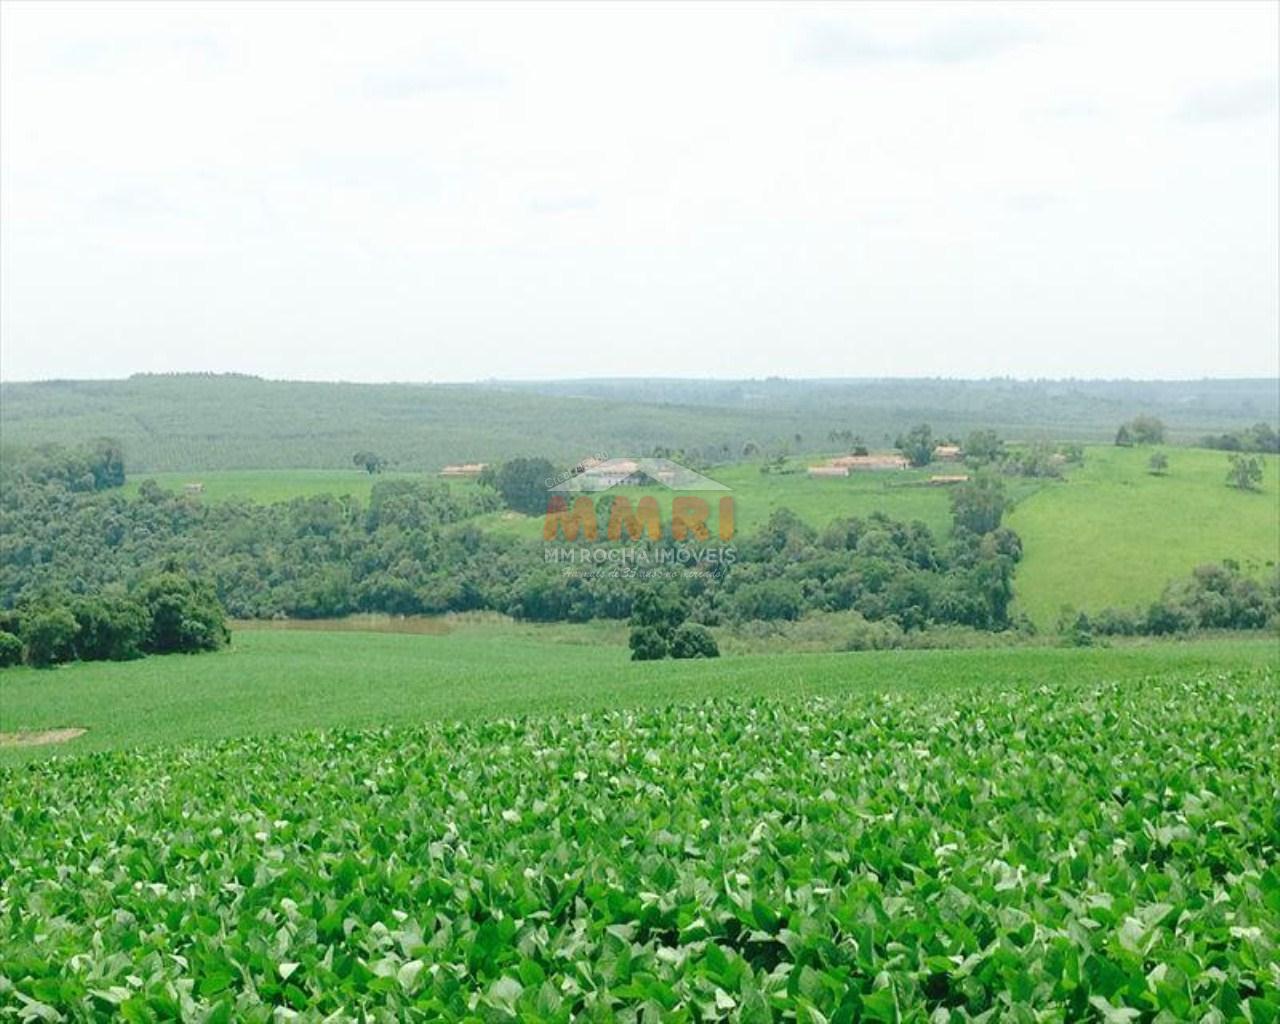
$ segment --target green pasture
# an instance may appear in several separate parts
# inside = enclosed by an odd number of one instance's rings
[[[839,517],[865,517],[878,511],[900,521],[922,520],[938,537],[946,537],[951,528],[949,487],[928,484],[931,476],[969,472],[962,466],[947,462],[917,470],[857,472],[846,478],[814,478],[807,475],[807,466],[821,464],[827,456],[794,456],[784,472],[762,472],[759,462],[730,463],[707,470],[705,474],[725,487],[725,491],[689,492],[706,500],[711,512],[707,522],[714,535],[718,528],[719,501],[725,494],[734,500],[735,536],[740,537],[756,532],[777,509],[787,508],[818,530]],[[478,521],[486,528],[530,539],[541,538],[545,519],[506,512],[487,515]],[[627,498],[634,508],[644,496],[656,499],[664,524],[671,516],[673,491],[656,487],[620,487],[591,497],[598,502],[606,493]],[[1016,502],[1042,489],[1045,481],[1012,478],[1005,483],[1010,497]]]
[[[788,508],[818,529],[841,516],[866,516],[878,511],[903,521],[921,520],[941,537],[951,528],[948,488],[927,485],[931,475],[966,471],[950,463],[919,470],[856,473],[847,478],[809,478],[805,467],[823,462],[824,456],[795,456],[785,472],[762,473],[759,462],[726,464],[707,473],[727,491],[690,492],[705,499],[712,510],[708,522],[713,531],[718,527],[719,498],[726,494],[734,498],[737,536],[757,530],[778,508]],[[234,498],[269,503],[325,494],[350,495],[367,502],[373,484],[388,479],[438,479],[434,474],[388,473],[371,475],[359,470],[288,469],[284,470],[229,470],[157,473],[131,476],[123,492],[134,497],[143,481],[150,479],[166,489],[181,491],[189,482],[202,484],[201,501],[223,501]],[[477,520],[484,528],[530,539],[541,538],[544,518],[500,511]],[[608,493],[623,496],[635,506],[645,495],[657,499],[664,523],[670,518],[673,491],[656,486],[616,488]],[[1013,496],[1029,495],[1039,489],[1038,481],[1009,481]],[[464,492],[478,486],[471,480],[447,480],[451,490]],[[596,502],[604,495],[590,495]]]
[[[1254,493],[1225,486],[1229,458],[1225,452],[1165,446],[1170,469],[1159,477],[1147,471],[1153,449],[1100,446],[1087,449],[1084,465],[1072,472],[1065,483],[1046,487],[1019,503],[1006,522],[1022,537],[1024,556],[1015,579],[1017,606],[1042,628],[1052,626],[1063,606],[1093,612],[1105,607],[1141,606],[1157,598],[1166,583],[1201,564],[1230,558],[1261,574],[1273,570],[1280,557],[1280,457],[1266,455],[1262,489]]]

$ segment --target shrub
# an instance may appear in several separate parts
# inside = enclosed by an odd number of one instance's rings
[[[632,629],[629,639],[629,646],[631,650],[631,659],[636,661],[653,660],[660,660],[668,656],[669,650],[669,645],[662,632],[658,628],[650,626],[639,626]]]
[[[1094,633],[1090,620],[1086,613],[1080,611],[1062,632],[1062,639],[1068,646],[1081,647],[1092,646]]]
[[[12,633],[0,631],[0,668],[21,664],[23,652],[23,645],[20,639]]]
[[[1143,632],[1152,635],[1165,635],[1189,631],[1196,626],[1195,618],[1187,609],[1162,599],[1153,603],[1148,610]]]
[[[1134,613],[1123,609],[1105,608],[1093,618],[1093,628],[1094,632],[1101,635],[1122,636],[1131,636],[1140,633],[1143,624]]]
[[[878,622],[871,622],[857,615],[843,645],[843,651],[859,651],[893,649],[902,646],[904,639],[902,629],[892,620],[885,620]]]
[[[686,622],[676,629],[671,639],[669,651],[671,657],[677,659],[710,658],[719,657],[719,650],[715,638],[706,627],[695,623]]]

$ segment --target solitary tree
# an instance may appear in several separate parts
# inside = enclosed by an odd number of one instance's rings
[[[1259,490],[1263,475],[1263,463],[1259,457],[1240,454],[1230,454],[1229,459],[1230,465],[1227,477],[1227,485],[1243,490]]]
[[[553,464],[545,458],[525,458],[521,457],[504,462],[494,474],[493,484],[509,508],[530,515],[537,515],[546,511],[550,486],[554,486],[556,470]]]
[[[1115,443],[1120,446],[1143,445],[1153,445],[1165,443],[1165,427],[1162,421],[1155,417],[1143,414],[1124,424],[1118,430]]]
[[[1165,427],[1162,421],[1155,417],[1147,415],[1139,415],[1132,420],[1129,425],[1129,431],[1135,443],[1141,445],[1151,445],[1164,443]]]
[[[380,472],[384,469],[386,464],[383,458],[375,453],[368,451],[359,451],[353,457],[353,463],[357,466],[364,469],[370,474],[375,474]]]
[[[1000,478],[985,472],[969,482],[954,489],[951,496],[952,511],[955,525],[976,534],[986,534],[998,529],[1006,505],[1003,486]]]
[[[928,424],[919,424],[897,439],[895,445],[910,462],[912,466],[919,467],[927,466],[932,460],[935,447],[935,443],[931,428]]]
[[[1004,441],[992,430],[980,430],[970,433],[963,446],[964,453],[968,461],[975,465],[982,465],[997,461],[1004,455]]]
[[[1163,475],[1167,472],[1169,463],[1167,455],[1162,452],[1156,452],[1151,455],[1148,463],[1149,473],[1158,476]]]

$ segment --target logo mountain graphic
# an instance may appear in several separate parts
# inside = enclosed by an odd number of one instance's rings
[[[553,493],[596,493],[616,487],[658,485],[677,491],[729,491],[727,487],[702,474],[665,458],[615,458],[602,460],[589,459],[584,461],[573,475],[549,489]]]

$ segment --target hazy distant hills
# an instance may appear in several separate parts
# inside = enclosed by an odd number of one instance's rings
[[[911,424],[927,420],[940,435],[991,426],[1011,438],[1109,439],[1120,422],[1144,411],[1165,420],[1171,441],[1185,441],[1264,420],[1280,422],[1280,383],[1274,379],[1162,381],[751,380],[609,379],[535,382],[489,382],[461,385],[331,383],[272,381],[240,375],[140,375],[125,380],[0,383],[0,430],[4,444],[73,443],[104,434],[123,441],[130,471],[250,468],[347,468],[355,450],[372,449],[405,469],[435,469],[447,462],[539,454],[566,461],[588,454],[626,455],[646,452],[658,445],[697,451],[712,460],[737,454],[748,440],[767,449],[814,450],[829,448],[831,430],[852,430],[872,446],[882,446]]]

